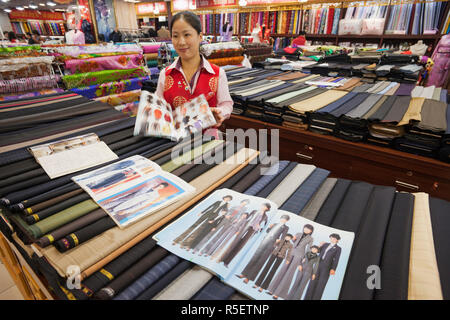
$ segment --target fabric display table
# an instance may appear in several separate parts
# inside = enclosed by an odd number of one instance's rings
[[[362,82],[360,77],[325,76],[317,74],[309,74],[299,71],[290,71],[240,68],[236,70],[226,72],[230,87],[230,92],[235,103],[233,113],[284,127],[305,129],[325,135],[333,135],[342,139],[354,142],[363,142],[392,148],[414,154],[435,158],[450,163],[450,114],[447,90],[433,86],[425,87],[412,84],[387,81],[379,81],[372,84]]]
[[[34,288],[27,298],[84,300],[89,299],[143,300],[158,299],[245,299],[242,295],[205,270],[170,253],[157,245],[152,237],[156,231],[170,223],[215,190],[226,188],[249,195],[254,195],[274,201],[280,208],[325,225],[354,232],[356,236],[339,299],[450,299],[448,269],[449,220],[450,203],[421,192],[412,193],[398,192],[394,188],[341,178],[333,178],[330,171],[314,166],[284,160],[277,163],[271,175],[262,175],[264,159],[257,151],[229,142],[203,137],[194,137],[180,144],[163,139],[133,136],[134,120],[106,104],[88,99],[70,92],[65,92],[42,97],[35,97],[12,103],[0,103],[2,114],[10,120],[9,126],[14,127],[14,136],[2,141],[0,163],[0,222],[2,259],[9,265],[13,263],[8,252],[17,252],[25,269],[23,278]],[[93,168],[51,180],[26,149],[30,146],[90,132],[95,133],[122,159],[135,155],[141,155],[157,163],[164,170],[176,175],[196,188],[194,193],[123,229],[118,228],[98,205],[70,179],[74,176]],[[366,285],[366,270],[368,265],[380,265],[382,282],[381,290],[369,290]],[[71,264],[79,266],[81,273],[81,289],[71,289],[66,286]],[[218,163],[211,164],[191,162],[198,153],[214,156],[222,155]],[[170,156],[175,147],[182,151],[176,159]],[[70,113],[83,108],[83,113]],[[47,127],[40,127],[39,122],[44,122]],[[234,157],[240,161],[225,161]],[[33,125],[32,136],[28,130]]]

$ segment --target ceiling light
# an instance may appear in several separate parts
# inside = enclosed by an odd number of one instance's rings
[[[30,8],[27,6],[26,6],[22,6],[26,9]]]
[[[16,9],[20,11],[24,10],[24,8],[19,6],[20,7],[16,7]]]
[[[10,13],[12,11],[9,9],[4,9],[5,12]]]
[[[10,2],[9,1],[9,0],[0,0],[4,3]]]
[[[45,6],[45,4],[43,3],[39,3],[40,6]]]
[[[36,9],[39,7],[33,4],[31,4],[28,6],[32,9]]]
[[[50,2],[50,1],[46,3],[48,6],[56,6],[56,4],[52,2]]]

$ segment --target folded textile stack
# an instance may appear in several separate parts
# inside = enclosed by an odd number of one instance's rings
[[[135,44],[119,44],[113,45],[109,44],[104,46],[100,45],[60,47],[53,48],[55,53],[63,54],[58,58],[63,60],[66,74],[62,79],[68,89],[76,93],[91,99],[95,99],[105,97],[103,100],[111,102],[114,106],[126,103],[138,101],[138,100],[122,102],[114,97],[118,95],[132,96],[125,93],[135,90],[140,90],[143,82],[150,79],[148,69],[143,66],[145,60],[143,52],[153,49],[158,50],[153,46],[150,48],[143,46],[144,50],[139,46]],[[111,95],[114,96],[110,99],[106,98]]]
[[[273,56],[273,52],[272,47],[266,44],[260,43],[247,43],[249,44],[244,44],[242,45],[244,49],[244,54],[246,54],[252,64],[256,62],[261,62]]]
[[[408,125],[404,136],[395,141],[395,148],[407,152],[426,156],[435,157],[439,157],[439,150],[445,142],[443,138],[447,128],[447,117],[448,109],[446,96],[447,94],[446,89],[436,88],[432,86],[427,87],[417,86],[411,92],[411,101],[406,112],[401,121],[400,124]]]
[[[301,50],[299,48],[285,47],[286,48],[276,50],[274,53],[275,54],[275,58],[280,58],[284,57],[289,60],[292,61],[298,61],[301,54]]]
[[[243,54],[244,50],[239,41],[231,41],[229,42],[222,42],[202,45],[201,49],[208,61],[219,66],[234,65],[238,65],[242,62],[244,58]]]
[[[161,43],[143,42],[139,43],[142,47],[147,66],[150,68],[157,67],[158,65],[158,56],[159,48],[161,47]]]
[[[49,89],[55,90],[58,86],[61,80],[60,76],[55,74],[53,68],[54,56],[47,56],[47,54],[41,50],[41,46],[17,46],[13,47],[4,47],[0,48],[0,100],[10,100],[14,97],[21,98],[28,96],[36,96],[44,94]]]

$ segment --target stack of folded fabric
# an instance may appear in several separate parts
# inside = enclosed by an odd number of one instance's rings
[[[248,43],[242,45],[244,49],[244,53],[249,59],[252,64],[252,65],[256,62],[262,62],[269,58],[273,56],[273,52],[272,47],[266,44],[260,43]]]
[[[408,125],[405,133],[403,137],[396,139],[395,144],[396,149],[411,153],[432,157],[438,157],[441,146],[447,127],[447,109],[446,92],[439,88],[432,86],[427,87],[417,86],[411,92],[411,102],[400,124]]]
[[[206,44],[202,45],[202,51],[209,62],[221,66],[234,65],[238,65],[242,62],[244,58],[243,54],[244,50],[240,43],[237,41],[233,41],[229,42],[223,42],[210,44]]]
[[[156,67],[158,66],[158,56],[159,48],[161,47],[161,43],[148,42],[148,43],[145,42],[141,42],[140,44],[143,50],[144,57],[149,68]]]
[[[54,73],[53,68],[54,56],[49,56],[38,46],[15,46],[13,47],[4,47],[0,48],[0,100],[7,100],[20,99],[28,97],[43,95],[47,93],[62,91],[58,87],[62,78]]]
[[[143,82],[150,79],[148,69],[144,65],[143,51],[141,47],[135,44],[121,44],[103,46],[97,45],[82,47],[71,47],[72,51],[65,47],[61,47],[54,49],[58,52],[64,55],[62,59],[64,59],[66,75],[62,78],[67,88],[76,93],[92,99],[99,99],[113,106],[138,102]],[[153,49],[157,50],[156,46],[152,46]],[[130,98],[135,99],[130,102]]]

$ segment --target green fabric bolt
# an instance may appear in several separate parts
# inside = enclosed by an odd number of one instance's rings
[[[157,67],[158,65],[158,61],[156,60],[151,60],[147,61],[147,66],[150,67]]]
[[[92,200],[87,200],[68,208],[45,219],[31,226],[30,226],[29,230],[35,238],[39,238],[50,231],[55,229],[88,213],[98,208],[98,205]]]
[[[193,158],[205,153],[214,148],[220,144],[224,143],[223,142],[222,140],[214,140],[195,148],[189,152],[186,153],[166,163],[161,166],[162,169],[168,172],[171,172],[176,169],[192,160]]]
[[[143,66],[138,68],[119,70],[106,70],[94,72],[90,72],[63,76],[63,80],[67,88],[70,89],[78,87],[82,87],[110,82],[123,80],[133,78],[139,77],[143,77],[148,75]]]

